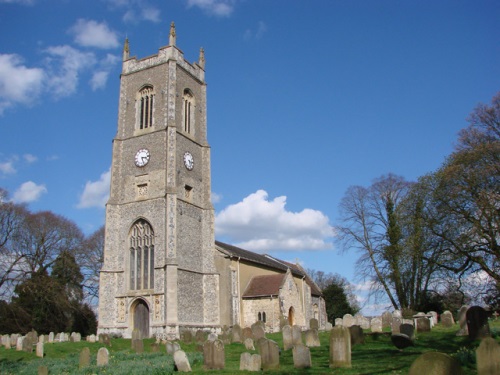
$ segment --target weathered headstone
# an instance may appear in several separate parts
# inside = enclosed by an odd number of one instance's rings
[[[473,340],[480,339],[491,336],[490,328],[488,322],[488,313],[482,307],[478,306],[472,306],[467,310],[466,315],[467,325],[469,334],[469,338]]]
[[[107,348],[103,347],[102,347],[98,350],[97,355],[97,366],[104,366],[108,365],[109,361],[109,352]]]
[[[305,331],[305,345],[309,347],[318,347],[322,344],[320,344],[319,334],[317,329],[310,329]]]
[[[90,350],[88,347],[84,347],[80,353],[79,360],[79,368],[83,368],[89,366],[90,366]]]
[[[330,332],[329,364],[330,368],[345,367],[351,367],[351,340],[350,335],[349,328],[342,326],[335,326]]]
[[[204,365],[205,369],[224,369],[225,365],[225,358],[224,345],[221,340],[209,341],[208,340],[203,344]]]
[[[27,334],[24,338],[22,342],[22,351],[32,353],[33,351],[33,347],[34,343],[32,341],[33,338],[28,335],[30,334]]]
[[[180,346],[178,342],[167,341],[165,345],[166,345],[166,350],[167,354],[173,355],[177,350],[180,350]]]
[[[326,322],[325,327],[325,331],[330,331],[333,327],[331,323],[330,322]],[[341,323],[342,325],[342,322]]]
[[[193,339],[193,335],[192,335],[191,331],[187,330],[183,330],[181,334],[181,338],[182,342],[183,342],[187,344],[192,343]]]
[[[312,329],[319,329],[319,324],[317,319],[313,318],[311,318],[309,322],[309,328]]]
[[[454,325],[454,321],[452,313],[450,311],[446,311],[441,314],[441,324],[445,327],[449,328],[453,326]]]
[[[370,327],[370,319],[367,318],[362,315],[358,314],[356,316],[356,322],[355,324],[360,326],[363,329],[369,329]]]
[[[354,325],[350,327],[349,328],[351,340],[351,347],[354,345],[360,344],[364,344],[365,340],[363,330],[360,326],[356,325]]]
[[[44,354],[44,343],[42,342],[38,342],[36,345],[36,356],[40,358],[43,358]]]
[[[254,343],[253,339],[251,338],[246,338],[244,341],[245,348],[248,350],[255,350]]]
[[[463,371],[458,361],[452,357],[443,353],[435,352],[426,352],[417,358],[413,363],[410,368],[408,375],[420,375],[424,374],[441,375],[462,375]]]
[[[293,325],[292,328],[292,339],[293,345],[296,345],[303,344],[302,339],[302,332],[301,327],[297,325]]]
[[[191,367],[189,361],[185,352],[181,350],[177,350],[173,355],[175,366],[176,367],[178,372],[191,372]]]
[[[48,367],[43,365],[41,365],[38,367],[37,374],[40,375],[48,375]]]
[[[136,353],[140,354],[144,352],[144,343],[142,339],[136,339],[132,340],[132,348]]]
[[[412,339],[406,335],[401,333],[391,334],[391,340],[394,346],[399,349],[401,350],[407,347],[415,345]]]
[[[206,332],[203,332],[205,331],[199,329],[199,330],[196,331],[195,336],[195,341],[197,344],[201,344],[203,345],[206,340],[207,336]]]
[[[310,350],[308,347],[302,344],[298,344],[293,347],[292,351],[294,366],[294,368],[302,369],[306,368],[310,368],[312,365]]]
[[[23,350],[23,346],[24,336],[19,336],[17,340],[16,347],[16,351],[21,351]]]
[[[342,326],[343,324],[343,319],[341,318],[336,318],[334,322],[335,324],[335,326]]]
[[[482,339],[481,343],[476,351],[476,358],[478,375],[496,375],[500,374],[500,346],[494,338],[487,337]]]
[[[234,343],[241,343],[242,341],[242,330],[240,325],[236,324],[232,327],[231,334],[231,341]]]
[[[460,327],[460,328],[456,335],[459,336],[467,336],[468,334],[467,320],[466,315],[467,311],[469,308],[469,306],[465,305],[459,309],[458,314],[458,319]]]
[[[382,328],[387,328],[391,327],[392,321],[392,315],[389,311],[385,311],[382,315],[381,317],[382,321]]]
[[[414,340],[415,334],[414,336],[415,329],[413,325],[409,324],[402,324],[400,327],[400,334],[403,334],[407,336],[412,340]]]
[[[216,333],[210,333],[207,338],[208,341],[214,341],[220,338],[218,336]]]
[[[257,347],[261,357],[262,367],[263,370],[270,370],[279,368],[279,348],[277,343],[272,340],[267,339],[263,338],[257,342]]]
[[[251,327],[252,332],[254,340],[258,341],[257,340],[265,337],[265,332],[264,328],[262,324],[258,322],[255,322]]]
[[[48,337],[48,341],[49,343],[53,343],[54,341],[54,332],[50,332]]]
[[[253,355],[247,352],[245,352],[241,354],[240,359],[240,371],[244,371],[259,372],[261,368],[261,356],[258,354],[253,354]]]
[[[371,325],[371,332],[382,332],[382,319],[377,317],[378,318],[373,318],[370,323]]]
[[[38,342],[43,342],[41,343],[45,342],[45,335],[42,334],[42,336],[41,334],[38,338]]]
[[[96,338],[95,334],[90,334],[92,335],[87,336],[87,341],[91,343],[95,343],[96,342]]]
[[[1,340],[1,342],[5,349],[10,349],[11,347],[11,340],[9,335],[2,335]]]
[[[432,315],[432,322],[431,326],[433,326],[437,324],[438,322],[438,313],[435,311],[431,311],[426,314],[428,315]]]
[[[391,331],[394,335],[395,334],[400,332],[400,328],[402,321],[401,323],[401,318],[395,317],[392,318]]]
[[[101,343],[107,346],[111,347],[111,342],[109,334],[100,334],[99,337],[99,343]]]
[[[355,320],[353,316],[350,314],[345,314],[343,317],[343,326],[348,328],[355,324]]]
[[[430,319],[429,319],[426,317],[420,317],[416,319],[417,328],[416,326],[417,333],[418,332],[430,332],[431,330],[431,324]]]
[[[250,338],[254,339],[253,333],[251,328],[250,327],[246,327],[242,330],[242,334],[243,340],[247,338]]]
[[[11,347],[15,347],[17,344],[17,338],[20,336],[17,334],[11,334],[10,337],[10,343]]]

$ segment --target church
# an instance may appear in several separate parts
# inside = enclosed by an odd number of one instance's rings
[[[278,331],[283,324],[293,324],[308,328],[310,319],[317,318],[320,329],[326,325],[326,310],[321,291],[300,265],[288,263],[270,256],[255,253],[214,240],[214,210],[211,201],[211,178],[210,147],[207,140],[207,113],[204,50],[200,50],[198,62],[191,63],[185,60],[182,52],[176,45],[176,29],[171,23],[168,46],[160,48],[157,54],[141,59],[130,56],[128,38],[124,45],[119,97],[117,134],[113,139],[110,196],[106,206],[105,240],[103,265],[100,273],[98,333],[119,334],[127,338],[137,329],[142,337],[160,335],[173,339],[178,337],[182,331],[203,329],[217,332],[223,327],[238,324],[243,328],[261,320],[268,332]]]

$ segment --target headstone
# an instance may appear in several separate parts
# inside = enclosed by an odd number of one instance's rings
[[[22,351],[29,352],[27,353],[32,353],[33,351],[33,347],[34,343],[32,341],[32,337],[29,336],[29,334],[25,336],[22,342]]]
[[[361,327],[357,325],[354,325],[350,327],[349,328],[351,340],[351,346],[359,344],[364,344],[365,340],[363,331]]]
[[[36,356],[40,358],[43,358],[44,354],[44,343],[42,342],[38,342],[36,345]]]
[[[136,339],[132,340],[132,348],[136,353],[140,354],[144,352],[144,343],[142,339]]]
[[[6,349],[10,349],[11,347],[11,339],[9,335],[2,335],[2,344],[5,348]]]
[[[101,343],[107,346],[111,346],[111,342],[110,337],[108,334],[100,334],[99,337],[99,343]]]
[[[256,340],[256,341],[261,338],[265,338],[265,332],[262,324],[258,322],[257,322],[253,324],[251,328],[254,340]]]
[[[435,352],[426,352],[418,357],[413,363],[410,368],[408,375],[420,375],[424,374],[441,375],[463,375],[463,371],[459,362],[452,357],[443,353]]]
[[[267,370],[279,369],[279,354],[280,356],[278,344],[272,340],[269,340],[264,338],[257,341],[257,346],[261,357],[262,369]]]
[[[491,334],[488,322],[488,314],[482,307],[478,306],[472,306],[467,310],[466,315],[467,325],[469,334],[469,338],[473,340],[480,339],[491,336]]]
[[[261,366],[261,356],[258,354],[253,354],[253,355],[247,352],[243,352],[240,357],[240,371],[260,372]]]
[[[407,347],[415,345],[412,339],[406,335],[404,334],[398,333],[396,334],[392,334],[391,336],[391,340],[394,346],[399,349],[401,350]]]
[[[445,327],[449,328],[453,326],[454,325],[454,321],[452,313],[450,311],[446,311],[441,314],[441,324]]]
[[[15,347],[17,344],[17,340],[19,336],[18,334],[11,334],[10,337],[10,343],[11,347]]]
[[[342,326],[335,326],[330,333],[329,363],[329,368],[346,367],[351,367],[351,340],[350,335],[349,328]]]
[[[225,365],[225,358],[224,345],[221,340],[209,341],[207,340],[203,346],[204,364],[204,368],[209,370],[214,369],[224,369]]]
[[[328,321],[325,325],[325,329],[326,331],[330,331],[333,327],[331,323],[329,322]]]
[[[242,330],[240,325],[236,324],[232,327],[231,334],[231,341],[234,343],[240,343],[243,341],[242,338]]]
[[[103,347],[102,347],[98,350],[97,355],[97,366],[104,366],[108,365],[109,359],[109,352],[107,348]]]
[[[319,324],[317,319],[313,318],[311,320],[310,318],[309,324],[309,328],[312,329],[319,329]]]
[[[468,332],[466,315],[467,311],[470,307],[465,305],[459,309],[458,314],[458,319],[460,327],[460,328],[456,335],[459,336],[468,336]]]
[[[180,350],[180,346],[178,342],[167,341],[165,345],[166,345],[166,350],[167,354],[173,355],[177,350]]]
[[[431,311],[426,314],[428,315],[432,315],[433,321],[432,319],[432,323],[431,325],[433,326],[437,324],[438,322],[438,313],[435,311]]]
[[[345,314],[343,317],[343,326],[348,328],[355,324],[355,320],[353,316],[350,314]]]
[[[83,368],[89,366],[90,366],[90,350],[88,347],[84,347],[80,353],[79,360],[79,368]]]
[[[246,327],[242,330],[242,334],[243,340],[247,338],[251,338],[254,339],[252,329],[250,327]]]
[[[215,340],[219,339],[217,334],[213,333],[210,333],[207,338],[207,340],[211,341],[215,341]]]
[[[156,342],[150,344],[151,352],[158,353],[160,350],[160,344]]]
[[[87,337],[87,341],[91,343],[95,343],[96,341],[96,336],[93,334],[91,334],[91,335]]]
[[[395,310],[392,315],[394,317],[392,318],[397,318],[401,319],[403,318],[402,316],[402,312],[399,310]]]
[[[370,323],[371,325],[371,332],[382,332],[382,319],[380,318],[373,318]]]
[[[391,327],[392,321],[392,315],[389,311],[385,311],[381,316],[382,325],[382,329]]]
[[[253,339],[251,338],[246,338],[244,342],[245,348],[248,350],[255,350],[254,343]]]
[[[43,334],[39,336],[38,341],[39,342],[43,342],[41,343],[45,342],[45,334],[44,336]]]
[[[302,344],[298,344],[293,347],[292,353],[293,355],[294,368],[302,369],[306,368],[310,368],[312,365],[310,350],[308,347]]]
[[[292,328],[292,339],[293,345],[296,345],[303,344],[302,339],[302,332],[301,327],[297,325],[293,325]]]
[[[415,334],[414,336],[415,329],[413,325],[409,324],[402,324],[400,327],[400,334],[403,334],[407,336],[408,336],[413,342]]]
[[[481,343],[476,351],[476,358],[478,375],[496,375],[500,374],[500,346],[495,339],[489,337],[482,339]]]
[[[369,329],[370,327],[370,319],[367,318],[362,315],[358,314],[355,318],[356,318],[356,322],[355,324],[360,326],[363,329]]]
[[[178,372],[191,372],[191,367],[189,361],[185,352],[181,350],[177,350],[173,355],[175,366],[176,367]]]
[[[416,319],[417,326],[416,328],[417,332],[430,332],[431,330],[431,323],[429,318],[425,317],[420,317]]]
[[[59,333],[57,333],[54,338],[55,343],[56,342],[60,342],[60,338],[61,334]]]
[[[49,335],[49,343],[53,343],[54,341],[54,332],[50,332]]]
[[[401,318],[395,317],[392,318],[391,331],[394,335],[395,334],[400,332],[400,328],[402,321],[401,323]]]
[[[411,319],[401,319],[401,324],[405,324],[414,325],[414,321]]]
[[[310,329],[306,331],[305,332],[305,345],[309,347],[318,347],[322,344],[320,344],[319,334],[317,329]]]
[[[186,330],[181,333],[181,338],[182,342],[186,343],[187,344],[192,343],[193,339],[193,336],[191,332],[192,331]]]
[[[197,330],[195,334],[195,341],[197,344],[201,344],[203,345],[206,340],[207,336],[205,332],[202,330]]]
[[[37,374],[40,375],[48,375],[48,367],[43,365],[40,365],[38,368]]]
[[[334,322],[335,324],[335,326],[342,326],[343,324],[343,319],[341,318],[336,318]]]
[[[19,336],[17,340],[16,346],[16,350],[18,351],[22,351],[23,350],[23,346],[24,336]]]

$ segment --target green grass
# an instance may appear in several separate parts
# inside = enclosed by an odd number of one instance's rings
[[[46,344],[44,359],[37,358],[35,354],[0,348],[0,374],[36,374],[40,365],[47,366],[50,374],[131,374],[138,375],[145,374],[152,375],[174,373],[173,358],[166,354],[164,345],[159,353],[151,352],[151,345],[155,340],[149,339],[144,341],[144,353],[138,355],[132,351],[130,339],[111,339],[112,346],[108,348],[110,352],[110,364],[105,367],[90,366],[79,370],[79,354],[84,347],[89,347],[91,354],[91,363],[95,364],[97,351],[103,344],[86,342]],[[367,334],[364,345],[355,345],[352,349],[352,368],[335,369],[335,374],[369,375],[388,374],[407,374],[412,362],[420,355],[428,351],[436,351],[446,353],[462,361],[462,367],[467,375],[476,374],[474,354],[479,342],[470,342],[467,337],[456,337],[457,327],[448,329],[437,326],[429,333],[421,333],[417,335],[414,346],[400,351],[392,345],[389,334]],[[293,359],[291,350],[281,352],[280,361],[280,370],[264,372],[271,374],[330,374],[334,371],[329,368],[329,333],[320,333],[321,347],[311,349],[313,368],[298,370],[293,368]],[[242,344],[226,345],[225,370],[203,370],[203,357],[196,344],[185,344],[181,343],[181,347],[188,355],[194,374],[206,373],[229,374],[239,373],[239,357],[246,350]],[[281,334],[268,334],[267,337],[274,340],[283,348]],[[491,326],[493,331],[500,330],[500,322],[493,322]]]

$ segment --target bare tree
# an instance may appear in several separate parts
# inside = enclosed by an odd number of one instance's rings
[[[103,226],[85,239],[82,251],[78,259],[84,279],[83,284],[86,298],[90,303],[95,305],[98,298],[99,286],[99,274],[103,264],[104,244],[104,226]]]

